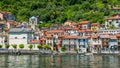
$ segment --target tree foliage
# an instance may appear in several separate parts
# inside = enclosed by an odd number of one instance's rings
[[[51,47],[47,44],[45,44],[44,47],[44,49],[49,49]]]
[[[31,50],[33,47],[33,45],[31,44],[27,47]]]
[[[42,47],[41,44],[38,44],[37,47],[39,49],[43,48]]]
[[[59,24],[63,23],[67,20],[72,20],[78,22],[76,21],[86,20],[90,20],[94,22],[99,22],[103,23],[104,21],[104,16],[108,16],[112,14],[113,14],[113,12],[110,8],[118,5],[119,7],[120,3],[120,0],[1,0],[0,5],[0,10],[3,11],[7,11],[11,12],[16,16],[16,20],[19,21],[28,21],[31,16],[37,16],[43,23],[44,24],[40,24],[39,27],[47,27],[51,25],[52,24]]]
[[[9,44],[5,44],[5,48],[9,49],[8,48],[11,46]]]
[[[61,51],[66,51],[66,50],[65,46],[62,46],[61,49]]]
[[[19,44],[19,48],[23,49],[24,48],[24,44]]]
[[[0,44],[0,48],[2,48],[2,44]]]
[[[17,48],[17,44],[12,44],[12,46],[15,50]]]

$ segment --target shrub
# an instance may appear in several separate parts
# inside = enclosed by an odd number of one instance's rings
[[[24,44],[19,44],[19,48],[23,49],[24,48]]]
[[[61,49],[61,51],[66,51],[66,50],[65,46],[62,46]]]

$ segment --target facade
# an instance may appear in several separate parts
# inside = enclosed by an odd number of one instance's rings
[[[7,43],[7,39],[5,38],[8,36],[1,34],[0,35],[0,43],[2,46],[2,48],[5,48],[5,44]]]
[[[97,33],[100,27],[100,24],[98,23],[92,23],[91,26],[91,30],[95,33]]]
[[[38,25],[38,21],[37,17],[33,16],[30,18],[29,19],[29,24],[31,27],[31,29],[32,27],[34,31],[36,28],[37,23]]]
[[[78,40],[78,48],[77,46],[78,50],[79,53],[83,53],[87,52],[88,49],[90,45],[89,46],[90,42],[90,36],[81,36],[83,37],[79,37]]]
[[[109,40],[109,35],[100,35],[101,40],[102,44],[103,51],[104,50],[109,49],[109,42],[110,38]]]
[[[78,42],[77,38],[79,37],[77,36],[64,36],[62,39],[62,46],[65,46],[66,50],[66,51],[71,52],[75,52],[75,50],[73,49],[77,48]]]
[[[78,25],[79,29],[90,29],[91,25],[90,26],[91,22],[89,21],[81,21],[81,23],[80,21]]]
[[[98,32],[100,34],[110,34],[117,35],[115,34],[120,33],[120,29],[99,29]]]
[[[117,40],[117,44],[118,46],[117,45],[119,51],[120,49],[120,34],[116,34]]]
[[[30,28],[13,28],[9,30],[9,43],[10,45],[15,44],[19,45],[20,44],[24,44],[25,45],[25,49],[28,49],[28,45],[33,39],[33,30]]]
[[[120,28],[120,14],[116,14],[112,17],[107,17],[105,22],[105,26],[106,28],[110,28],[112,25],[117,28]]]
[[[110,35],[109,46],[110,49],[113,50],[111,49],[117,50],[117,39],[116,35]]]
[[[99,52],[97,51],[101,50],[102,46],[102,42],[100,36],[97,34],[92,34],[90,43],[91,47],[91,51],[94,52]]]

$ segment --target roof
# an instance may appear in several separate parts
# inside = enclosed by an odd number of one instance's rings
[[[24,33],[33,32],[33,29],[31,28],[11,28],[10,30],[9,28],[9,33],[18,33],[21,32],[19,33],[23,32]]]
[[[115,17],[108,17],[105,19],[111,20],[116,19],[120,19],[120,16],[118,15],[113,16]]]
[[[99,23],[92,23],[91,26],[95,26],[100,25]]]
[[[44,40],[43,41],[47,39],[45,37],[41,37],[40,40]]]
[[[33,44],[37,43],[40,43],[40,40],[33,40],[29,43],[35,43]]]
[[[84,31],[88,32],[92,32],[92,30],[91,29],[87,29]]]
[[[103,35],[100,35],[100,38],[109,38],[111,37],[107,34]]]
[[[111,40],[112,39],[116,39],[116,36],[114,35],[110,35]]]
[[[120,33],[119,33],[115,35],[118,37],[120,37]]]
[[[9,14],[11,12],[3,11],[1,12],[0,13],[5,14]]]
[[[65,30],[78,30],[78,28],[74,27],[75,28],[67,27],[66,26]]]
[[[85,32],[85,30],[79,30],[79,32]]]
[[[87,24],[91,21],[83,21],[79,22],[80,25],[85,24]]]
[[[62,33],[64,31],[62,30],[49,30],[51,31],[47,31],[47,33]]]
[[[90,29],[85,29],[87,30],[82,29],[82,30],[77,31],[80,32],[92,32],[92,30]]]
[[[46,38],[53,38],[53,36],[51,35],[47,35]]]
[[[83,36],[78,38],[82,39],[87,39],[91,37],[89,36]]]
[[[91,37],[94,38],[98,38],[98,34],[92,34]]]
[[[75,39],[79,37],[77,36],[64,36],[63,38]]]
[[[1,37],[2,35],[2,37],[7,35],[3,34],[0,34]]]

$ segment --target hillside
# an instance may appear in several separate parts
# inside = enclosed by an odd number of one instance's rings
[[[28,21],[29,17],[34,16],[32,15],[39,17],[39,18],[43,23],[44,24],[40,24],[39,27],[44,26],[50,26],[52,24],[59,24],[63,23],[68,20],[72,20],[77,22],[83,20],[91,20],[93,22],[97,22],[104,23],[104,16],[110,16],[114,13],[110,8],[115,6],[119,6],[120,4],[120,0],[39,0],[41,1],[37,0],[25,0],[27,1],[23,0],[1,0],[0,3],[0,10],[3,11],[8,11],[13,13],[14,14],[15,14],[17,22],[18,21]]]

